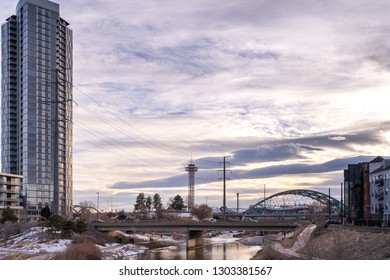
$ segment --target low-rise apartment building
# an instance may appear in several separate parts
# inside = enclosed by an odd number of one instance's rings
[[[383,159],[374,162],[370,162],[369,171],[370,169],[370,183],[371,205],[371,218],[380,222],[384,226],[389,226],[390,220],[390,160],[381,158]]]
[[[390,226],[390,159],[385,159],[379,156],[369,162],[365,162],[354,164],[349,164],[348,169],[344,170],[344,208],[346,215],[346,220],[356,225],[365,225]]]
[[[8,208],[12,209],[17,216],[21,218],[23,211],[23,207],[21,206],[20,189],[22,185],[22,176],[16,175],[14,174],[0,173],[0,215],[3,210]]]

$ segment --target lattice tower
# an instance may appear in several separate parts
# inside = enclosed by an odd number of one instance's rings
[[[188,173],[188,208],[191,209],[194,207],[195,197],[195,172],[199,171],[198,170],[198,168],[191,162],[185,169]]]

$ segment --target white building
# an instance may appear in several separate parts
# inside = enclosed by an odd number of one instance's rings
[[[381,220],[383,226],[389,226],[390,218],[390,159],[383,159],[382,157],[378,157],[369,163],[370,183],[371,205],[371,217],[375,219]]]

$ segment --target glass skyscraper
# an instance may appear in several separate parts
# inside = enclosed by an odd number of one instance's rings
[[[69,23],[60,17],[59,5],[48,0],[20,0],[17,5],[16,14],[8,18],[2,26],[2,83],[1,116],[2,172],[22,175],[23,181],[21,192],[21,197],[29,219],[34,219],[38,217],[42,207],[49,206],[52,212],[63,216],[70,215],[72,208],[72,190],[73,186],[72,173],[72,63],[72,30],[68,27]]]

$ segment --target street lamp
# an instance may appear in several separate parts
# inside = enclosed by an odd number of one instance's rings
[[[239,193],[236,193],[237,197],[237,215],[239,212]]]

